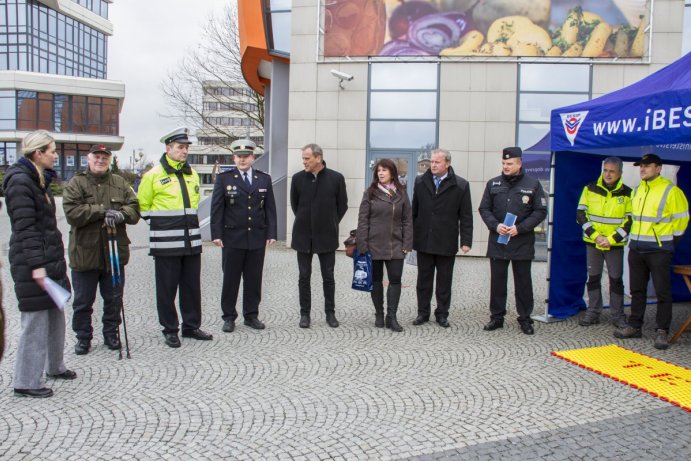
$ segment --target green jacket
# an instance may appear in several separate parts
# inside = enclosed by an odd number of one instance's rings
[[[105,211],[111,208],[120,211],[125,215],[125,223],[119,224],[116,229],[120,265],[125,266],[129,260],[129,240],[126,230],[126,224],[136,224],[139,220],[139,206],[135,192],[123,178],[108,171],[103,176],[97,176],[88,171],[76,174],[68,183],[63,192],[63,206],[67,221],[70,225],[68,253],[70,262],[70,268],[77,271],[105,270],[110,268],[107,233],[104,224]]]

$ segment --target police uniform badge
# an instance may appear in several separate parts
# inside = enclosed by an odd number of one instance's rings
[[[161,185],[165,185],[171,182],[172,181],[171,178],[167,177],[160,179],[160,181]]]
[[[530,199],[529,196],[525,195],[523,197],[522,195],[522,200],[523,204],[528,204]]]

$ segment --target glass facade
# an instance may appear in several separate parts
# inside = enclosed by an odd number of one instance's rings
[[[72,0],[76,3],[88,9],[98,15],[104,18],[108,19],[108,3],[104,0]]]
[[[117,99],[97,97],[57,94],[28,91],[16,91],[16,129],[25,131],[39,129],[44,129],[55,132],[72,133],[83,133],[118,136],[119,131],[119,103]],[[2,102],[0,102],[0,118],[5,116],[2,110]],[[2,94],[8,92],[0,92],[0,101],[3,101]],[[2,118],[0,124],[8,121]]]
[[[59,155],[54,167],[58,174],[60,179],[64,181],[69,180],[77,171],[85,169],[87,162],[87,157],[91,144],[56,143],[56,150]],[[15,163],[17,159],[17,155],[22,155],[19,151],[20,143],[10,142],[0,142],[0,165],[9,165]]]
[[[70,76],[105,79],[107,74],[107,40],[105,34],[60,13],[35,0],[0,0],[0,70],[18,70]],[[96,0],[85,3],[98,3]]]
[[[191,164],[213,165],[217,162],[222,165],[230,165],[234,164],[233,159],[233,155],[229,153],[227,154],[189,154],[188,158],[188,162]]]

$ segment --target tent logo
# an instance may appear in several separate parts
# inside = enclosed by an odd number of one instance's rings
[[[574,145],[575,139],[582,123],[585,119],[589,111],[581,111],[583,112],[571,113],[564,113],[560,114],[560,115],[565,132],[567,138],[572,146]]]

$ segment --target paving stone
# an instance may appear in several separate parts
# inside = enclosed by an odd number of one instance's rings
[[[133,247],[125,296],[125,306],[132,359],[118,360],[96,334],[92,352],[84,356],[74,356],[75,337],[71,332],[71,308],[67,308],[66,364],[79,373],[76,381],[49,381],[56,394],[48,400],[18,399],[11,394],[19,320],[5,251],[1,256],[8,345],[0,370],[0,450],[5,460],[45,458],[47,452],[54,459],[374,459],[450,460],[455,459],[691,459],[691,448],[683,442],[691,431],[689,414],[660,400],[552,357],[550,351],[602,345],[613,343],[690,368],[689,334],[665,352],[652,348],[652,330],[646,327],[644,338],[622,342],[612,337],[609,325],[581,328],[574,319],[548,325],[537,323],[535,336],[522,335],[516,322],[512,288],[505,329],[486,333],[481,328],[487,320],[489,265],[485,259],[459,258],[455,268],[449,329],[430,323],[418,327],[410,325],[416,314],[415,287],[416,267],[406,265],[403,276],[404,287],[399,311],[404,333],[374,328],[370,295],[349,289],[353,261],[339,253],[336,258],[337,314],[342,326],[334,330],[325,324],[318,262],[313,267],[313,326],[306,330],[298,328],[299,313],[296,255],[280,243],[267,250],[260,317],[268,327],[256,332],[238,322],[235,333],[223,334],[220,314],[221,260],[219,249],[205,244],[203,258],[203,326],[215,336],[210,343],[183,338],[180,350],[165,347],[156,315],[152,260],[147,254],[147,226],[143,222],[130,230]],[[546,298],[545,263],[534,263],[535,300]],[[10,226],[3,208],[0,217],[0,247],[5,248]],[[95,332],[100,331],[101,303],[97,301],[93,318]],[[674,325],[679,325],[687,310],[675,309]],[[63,216],[58,218],[65,238],[68,230]]]

